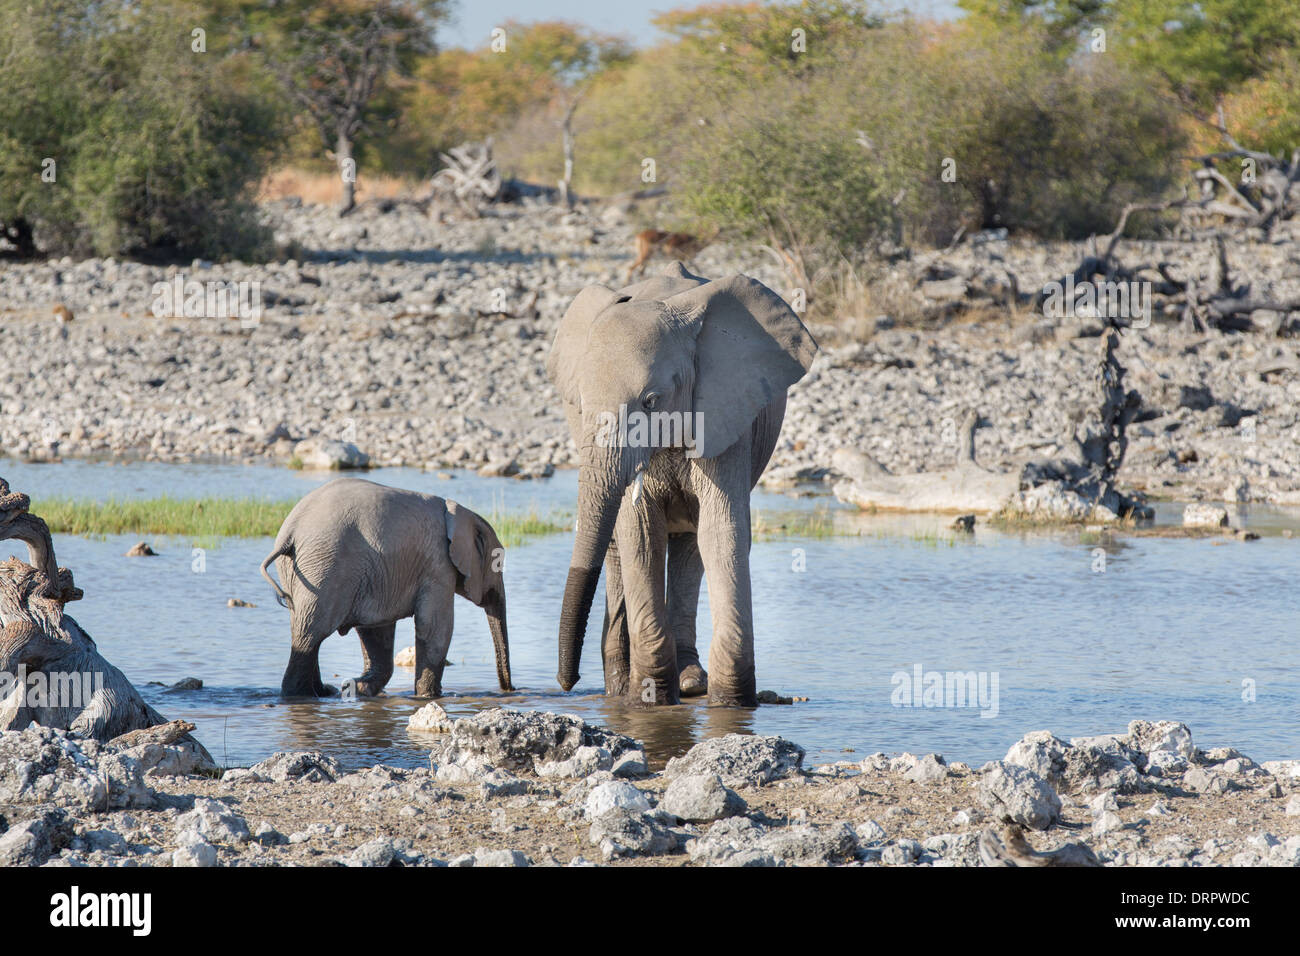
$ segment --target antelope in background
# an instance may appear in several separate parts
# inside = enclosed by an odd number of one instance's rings
[[[658,252],[667,258],[685,262],[690,260],[716,239],[718,231],[703,239],[687,233],[672,233],[651,229],[646,229],[636,235],[637,257],[627,272],[629,280],[634,273],[644,274],[646,263]]]

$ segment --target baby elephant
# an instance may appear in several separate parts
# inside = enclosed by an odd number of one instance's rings
[[[476,513],[440,497],[391,488],[364,479],[336,479],[310,492],[293,508],[279,532],[274,549],[260,569],[275,591],[277,600],[292,611],[292,643],[290,659],[282,680],[282,694],[325,696],[337,692],[320,681],[318,647],[333,631],[342,634],[355,627],[362,643],[365,673],[354,682],[358,695],[380,694],[393,672],[395,621],[415,616],[416,697],[440,697],[442,673],[453,629],[453,596],[459,594],[485,610],[495,647],[499,688],[511,691],[502,548],[492,527]],[[267,571],[275,560],[281,586]]]

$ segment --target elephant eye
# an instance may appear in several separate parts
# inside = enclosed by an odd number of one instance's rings
[[[658,393],[650,392],[643,398],[642,403],[644,408],[650,411],[653,411],[658,403],[660,397]]]

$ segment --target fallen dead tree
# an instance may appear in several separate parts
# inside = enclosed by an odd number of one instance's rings
[[[1284,221],[1300,216],[1300,191],[1295,188],[1300,175],[1300,149],[1296,149],[1288,159],[1245,147],[1229,134],[1220,115],[1218,123],[1213,125],[1228,146],[1226,150],[1196,157],[1197,168],[1192,173],[1200,191],[1200,201],[1185,208],[1183,219],[1188,228],[1210,225],[1221,220],[1239,228],[1262,230],[1266,238],[1271,239],[1274,228]],[[1219,170],[1219,163],[1227,163],[1237,176],[1236,183]]]
[[[1097,251],[1097,239],[1073,273],[1047,285],[1030,297],[1029,304],[1040,310],[1054,287],[1081,289],[1084,285],[1144,283],[1151,291],[1153,312],[1177,318],[1187,332],[1201,332],[1211,328],[1227,331],[1255,331],[1252,313],[1264,311],[1285,314],[1300,310],[1300,298],[1276,299],[1252,295],[1252,282],[1234,277],[1227,254],[1224,232],[1218,230],[1207,237],[1207,266],[1200,279],[1189,270],[1181,277],[1174,273],[1178,266],[1164,261],[1126,266],[1118,256],[1117,249],[1132,215],[1137,212],[1157,212],[1175,209],[1207,211],[1220,203],[1214,199],[1191,200],[1185,198],[1161,202],[1128,204],[1122,211],[1114,231],[1104,238],[1104,249]],[[1099,318],[1123,322],[1125,317],[1103,315]],[[1270,331],[1279,331],[1284,322]]]
[[[431,184],[435,195],[453,199],[462,206],[474,206],[478,203],[495,201],[501,190],[502,182],[492,150],[492,142],[490,138],[481,143],[466,143],[439,154],[439,158],[445,166],[432,177]]]
[[[127,678],[100,654],[93,640],[65,610],[65,604],[82,599],[83,591],[74,584],[72,572],[57,565],[51,536],[45,521],[29,512],[29,496],[11,492],[8,483],[0,477],[0,539],[22,540],[28,547],[30,564],[12,558],[0,563],[0,674],[7,678],[0,703],[0,730],[18,730],[36,724],[104,742],[166,724],[153,734],[136,734],[143,740],[186,744],[209,766],[213,762],[201,745],[188,734],[194,727],[171,722],[147,704]]]
[[[1156,315],[1175,320],[1189,333],[1208,330],[1283,332],[1289,313],[1300,313],[1300,297],[1280,298],[1253,292],[1253,282],[1233,272],[1223,230],[1204,236],[1201,269],[1166,261],[1126,263],[1117,250],[1134,213],[1209,208],[1213,203],[1187,199],[1125,205],[1113,233],[1090,240],[1086,251],[1074,269],[1032,291],[1023,291],[1021,279],[1005,265],[995,262],[956,266],[938,252],[924,263],[914,284],[923,303],[922,312],[932,319],[947,319],[970,309],[1019,307],[1050,315],[1053,303],[1078,316],[1115,324],[1142,327]],[[1105,303],[1114,298],[1113,289],[1123,290],[1126,302],[1129,288],[1149,294],[1150,314],[1141,316],[1108,313]],[[1270,324],[1256,322],[1255,313],[1276,313],[1281,318]]]
[[[1127,448],[1126,430],[1141,407],[1140,395],[1123,387],[1124,368],[1118,362],[1119,331],[1112,326],[1104,332],[1092,391],[1070,437],[1077,454],[1050,460],[1028,462],[1012,471],[998,472],[980,466],[975,459],[975,433],[980,419],[973,409],[965,415],[958,436],[956,463],[952,468],[896,476],[858,449],[837,449],[832,458],[832,468],[845,478],[833,486],[837,498],[866,510],[994,513],[1009,520],[1041,522],[1114,521],[1129,518],[1143,520],[1151,518],[1151,510],[1141,501],[1120,491],[1116,478]]]
[[[1076,450],[1075,456],[1028,462],[1021,471],[1021,487],[1002,510],[1002,516],[1015,520],[1068,521],[1089,520],[1107,522],[1123,519],[1149,520],[1154,512],[1138,498],[1122,492],[1116,479],[1128,447],[1126,430],[1143,406],[1139,392],[1124,388],[1125,370],[1118,360],[1119,330],[1111,325],[1101,335],[1099,360],[1094,376],[1092,393],[1086,402],[1071,437]]]
[[[1006,236],[982,232],[968,238],[960,231],[949,248],[921,257],[914,283],[929,317],[943,319],[971,308],[1016,306],[1041,311],[1064,289],[1083,293],[1090,287],[1140,284],[1151,293],[1152,313],[1176,320],[1190,333],[1208,330],[1281,332],[1286,328],[1288,313],[1300,312],[1300,297],[1280,298],[1255,292],[1253,280],[1233,273],[1227,251],[1227,241],[1272,241],[1280,225],[1300,218],[1300,149],[1286,159],[1244,147],[1219,127],[1230,148],[1194,158],[1194,196],[1185,191],[1180,198],[1129,203],[1123,207],[1111,233],[1093,237],[1075,269],[1035,290],[1025,290],[1019,278],[995,256],[988,261],[957,267],[948,256],[963,240],[974,244]],[[1136,216],[1177,212],[1176,237],[1203,247],[1200,270],[1165,261],[1127,263],[1119,254],[1120,245]],[[1116,324],[1135,324],[1130,316],[1102,312],[1089,315]],[[1280,313],[1280,322],[1258,325],[1253,314]],[[1240,171],[1235,181],[1220,170],[1223,164]]]
[[[1020,474],[990,471],[976,463],[974,435],[980,417],[971,410],[966,415],[960,428],[956,461],[953,467],[933,472],[894,475],[864,452],[856,449],[839,449],[833,455],[832,468],[848,478],[833,488],[838,498],[866,510],[951,512],[956,511],[999,512],[1020,488]]]
[[[436,208],[440,204],[451,204],[463,214],[477,215],[485,205],[497,203],[515,203],[527,200],[557,202],[561,200],[561,190],[512,178],[502,178],[493,152],[493,142],[490,137],[482,142],[467,142],[438,155],[443,167],[434,174],[430,182],[431,193],[423,202],[427,208]]]

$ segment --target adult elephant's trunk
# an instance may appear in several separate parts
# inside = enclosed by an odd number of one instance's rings
[[[558,682],[566,692],[579,680],[578,668],[590,610],[604,560],[613,532],[625,485],[626,466],[615,449],[587,452],[580,470],[578,520],[571,563],[566,583],[559,628],[559,663]]]
[[[494,645],[499,688],[503,691],[514,690],[511,679],[505,597],[503,592],[495,592],[495,596],[484,605]]]

